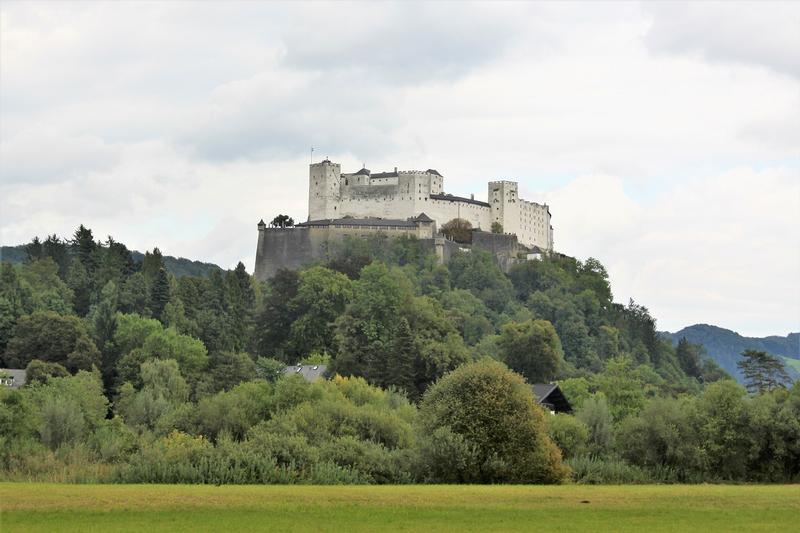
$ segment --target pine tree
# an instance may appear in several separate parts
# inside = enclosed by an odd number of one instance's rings
[[[152,286],[150,293],[150,299],[149,306],[152,317],[162,321],[163,312],[170,298],[170,285],[168,276],[165,269],[161,268]]]
[[[388,384],[392,384],[405,391],[411,399],[416,399],[418,394],[415,384],[415,365],[416,355],[414,345],[414,341],[411,329],[407,320],[403,317],[399,322],[393,345],[393,352],[388,362],[389,370],[389,377]]]
[[[700,356],[698,349],[699,347],[688,342],[688,340],[684,337],[679,342],[676,351],[676,356],[684,372],[689,376],[697,378],[702,375]]]
[[[26,256],[26,262],[30,263],[39,259],[43,258],[43,248],[41,240],[36,235],[30,243],[25,246]]]
[[[98,265],[98,260],[97,256],[98,244],[94,240],[92,231],[81,224],[74,234],[73,239],[70,244],[76,256],[80,261],[90,276],[94,274]]]
[[[66,282],[69,287],[74,293],[73,306],[77,315],[82,317],[86,316],[90,309],[92,297],[91,284],[91,280],[88,272],[83,263],[77,257],[71,262],[67,277]]]
[[[737,362],[737,367],[741,370],[744,377],[746,386],[749,392],[761,394],[784,386],[791,381],[780,358],[767,353],[763,351],[753,350],[746,350],[741,354],[744,360]]]
[[[59,275],[63,281],[66,279],[70,264],[69,251],[66,243],[60,239],[57,235],[54,234],[47,237],[42,246],[44,256],[52,258],[59,268]]]
[[[149,285],[153,284],[159,275],[159,271],[165,268],[162,254],[157,246],[152,252],[146,252],[142,262],[141,269]]]

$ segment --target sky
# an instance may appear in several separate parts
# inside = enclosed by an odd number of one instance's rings
[[[445,192],[486,198],[486,181],[502,179],[518,180],[522,198],[550,204],[556,250],[581,259],[595,257],[607,266],[616,302],[644,304],[658,320],[658,329],[673,331],[694,323],[710,323],[755,336],[782,335],[800,328],[800,3],[357,3],[3,2],[0,6],[0,243],[11,246],[53,233],[68,237],[81,222],[103,240],[109,235],[138,251],[159,247],[164,253],[233,267],[240,260],[253,271],[258,221],[284,212],[299,221],[307,218],[308,162],[328,156],[346,171],[435,168],[445,176]]]

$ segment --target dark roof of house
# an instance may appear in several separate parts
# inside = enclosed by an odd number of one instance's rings
[[[449,194],[431,194],[430,198],[434,200],[457,201],[486,207],[490,207],[490,203],[479,201],[469,198],[460,197]]]
[[[370,218],[341,218],[339,219],[325,219],[305,222],[295,225],[298,227],[324,226],[322,227],[331,226],[345,225],[354,226],[375,226],[386,227],[393,226],[413,228],[417,226],[413,220]]]
[[[436,175],[442,177],[442,176],[437,170],[433,169],[429,169],[425,172],[428,173]]]
[[[419,215],[410,219],[411,221],[428,222],[434,222],[434,220],[432,219],[423,212]]]
[[[10,369],[0,368],[0,375],[8,375],[11,379],[11,384],[5,385],[15,389],[20,388],[26,384],[27,380],[27,374],[25,369]]]
[[[357,175],[363,175],[370,176],[370,170],[365,168],[363,168],[354,174]]]
[[[299,375],[305,378],[307,381],[312,382],[316,381],[320,379],[324,379],[324,374],[327,368],[327,365],[296,365],[284,368],[283,373],[286,375]]]
[[[549,384],[534,384],[531,386],[538,402],[542,405],[557,413],[571,413],[572,407],[557,384],[547,383]]]

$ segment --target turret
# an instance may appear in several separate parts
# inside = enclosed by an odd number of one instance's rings
[[[319,163],[310,164],[309,179],[309,220],[314,220],[338,218],[338,206],[340,198],[340,189],[341,169],[340,164],[334,163],[327,159]]]

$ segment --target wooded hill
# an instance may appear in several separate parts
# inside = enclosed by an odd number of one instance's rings
[[[231,272],[212,268],[207,277],[169,274],[160,251],[146,252],[140,263],[120,241],[96,241],[90,229],[80,226],[68,241],[53,236],[27,244],[22,264],[0,263],[0,368],[26,369],[28,382],[17,390],[0,386],[0,479],[195,483],[554,483],[569,479],[585,483],[741,481],[796,481],[800,479],[800,384],[790,385],[773,357],[758,352],[748,355],[749,393],[690,341],[673,344],[656,332],[656,322],[644,305],[614,303],[605,267],[597,260],[556,257],[522,263],[503,274],[487,252],[458,252],[443,266],[414,238],[345,240],[331,261],[279,273],[267,282],[256,281],[241,263]],[[553,415],[538,406],[531,384],[557,381],[575,413]],[[330,379],[309,383],[300,375],[283,375],[284,367],[296,364],[327,364]]]
[[[800,333],[791,333],[784,337],[778,336],[771,336],[759,338],[742,336],[736,332],[716,326],[705,324],[696,324],[684,328],[674,333],[665,332],[664,335],[671,339],[676,346],[682,337],[694,344],[702,345],[705,349],[707,354],[712,358],[727,372],[742,382],[742,375],[736,363],[741,359],[740,354],[747,349],[760,350],[784,358],[787,369],[794,379],[800,379]]]
[[[205,262],[167,255],[162,256],[164,265],[168,273],[176,277],[189,276],[193,276],[208,277],[211,272],[215,270],[223,270],[218,265]],[[7,262],[14,264],[22,264],[27,260],[26,245],[18,245],[16,246],[4,246],[0,247],[0,261]],[[145,257],[144,253],[133,250],[130,253],[134,262],[141,263]]]

